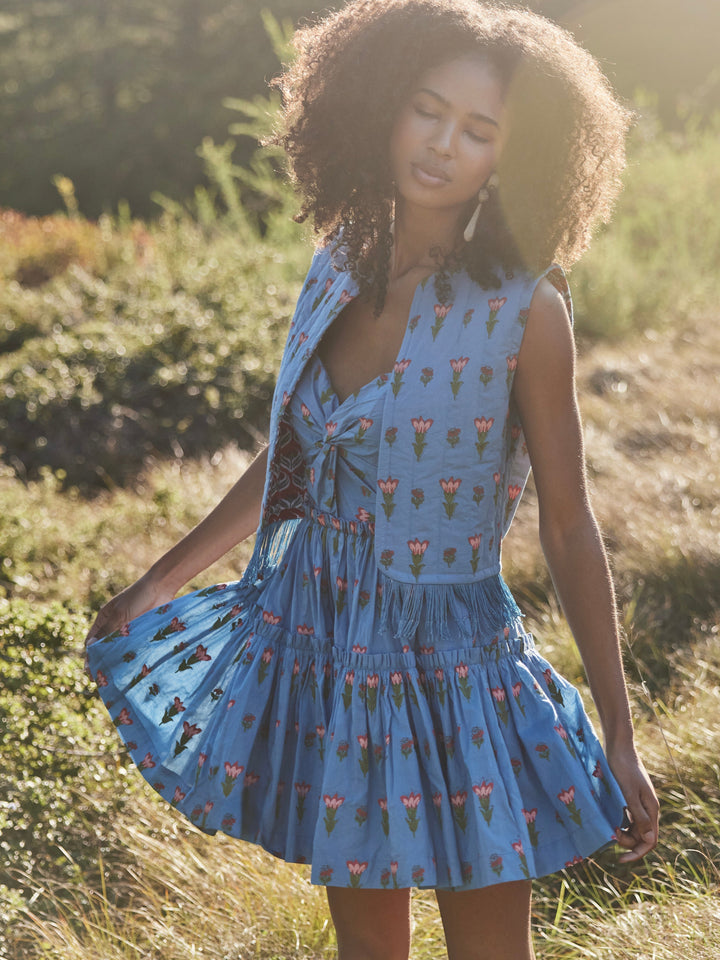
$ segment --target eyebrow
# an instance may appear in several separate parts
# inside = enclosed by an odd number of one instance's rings
[[[494,119],[486,115],[477,112],[473,112],[468,115],[473,119],[487,123],[499,128],[498,122]],[[450,102],[437,92],[427,88],[420,88],[417,92],[425,93],[435,98],[447,107],[451,106]]]

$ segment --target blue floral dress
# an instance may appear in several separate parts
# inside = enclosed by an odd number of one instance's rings
[[[623,818],[624,801],[577,691],[540,656],[518,618],[495,636],[473,636],[459,598],[442,636],[428,636],[421,627],[411,642],[397,640],[380,619],[381,580],[373,554],[375,484],[383,393],[391,381],[385,374],[340,403],[317,353],[307,365],[290,404],[290,418],[306,462],[306,506],[281,563],[266,580],[217,585],[188,594],[142,616],[89,648],[89,664],[112,718],[142,774],[164,798],[207,834],[219,831],[258,844],[285,861],[312,863],[312,883],[369,888],[426,887],[471,889],[500,882],[541,876],[573,864],[610,843]]]

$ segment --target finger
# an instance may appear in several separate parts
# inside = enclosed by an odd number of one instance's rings
[[[617,862],[620,863],[625,863],[635,861],[645,856],[655,845],[655,843],[647,841],[641,841],[636,848],[631,851],[625,851],[619,856]]]

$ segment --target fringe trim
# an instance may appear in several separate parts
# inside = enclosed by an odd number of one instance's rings
[[[411,641],[422,621],[426,629],[442,634],[447,626],[448,614],[452,599],[458,599],[467,607],[472,628],[480,634],[487,634],[500,630],[514,620],[524,617],[506,584],[499,573],[471,583],[447,584],[415,584],[396,581],[381,573],[382,591],[380,614],[380,627],[392,630],[395,638],[402,641]]]
[[[301,517],[274,522],[257,531],[255,544],[253,553],[242,578],[248,580],[253,584],[264,579],[266,575],[274,570],[279,564],[293,538]]]

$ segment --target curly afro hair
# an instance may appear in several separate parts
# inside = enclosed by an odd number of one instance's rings
[[[393,185],[389,154],[390,136],[396,116],[427,70],[462,56],[477,55],[490,64],[503,85],[511,130],[498,163],[500,186],[485,204],[473,240],[464,246],[459,263],[485,289],[499,286],[499,274],[520,267],[539,271],[554,261],[568,268],[587,248],[595,223],[608,220],[625,163],[625,137],[633,115],[619,103],[594,58],[561,27],[529,10],[470,0],[352,0],[340,10],[295,33],[296,60],[273,83],[283,96],[283,128],[273,137],[287,152],[292,175],[304,197],[298,221],[312,216],[315,230],[328,242],[342,233],[348,263],[363,294],[373,294],[378,312],[386,295],[392,236]]]

